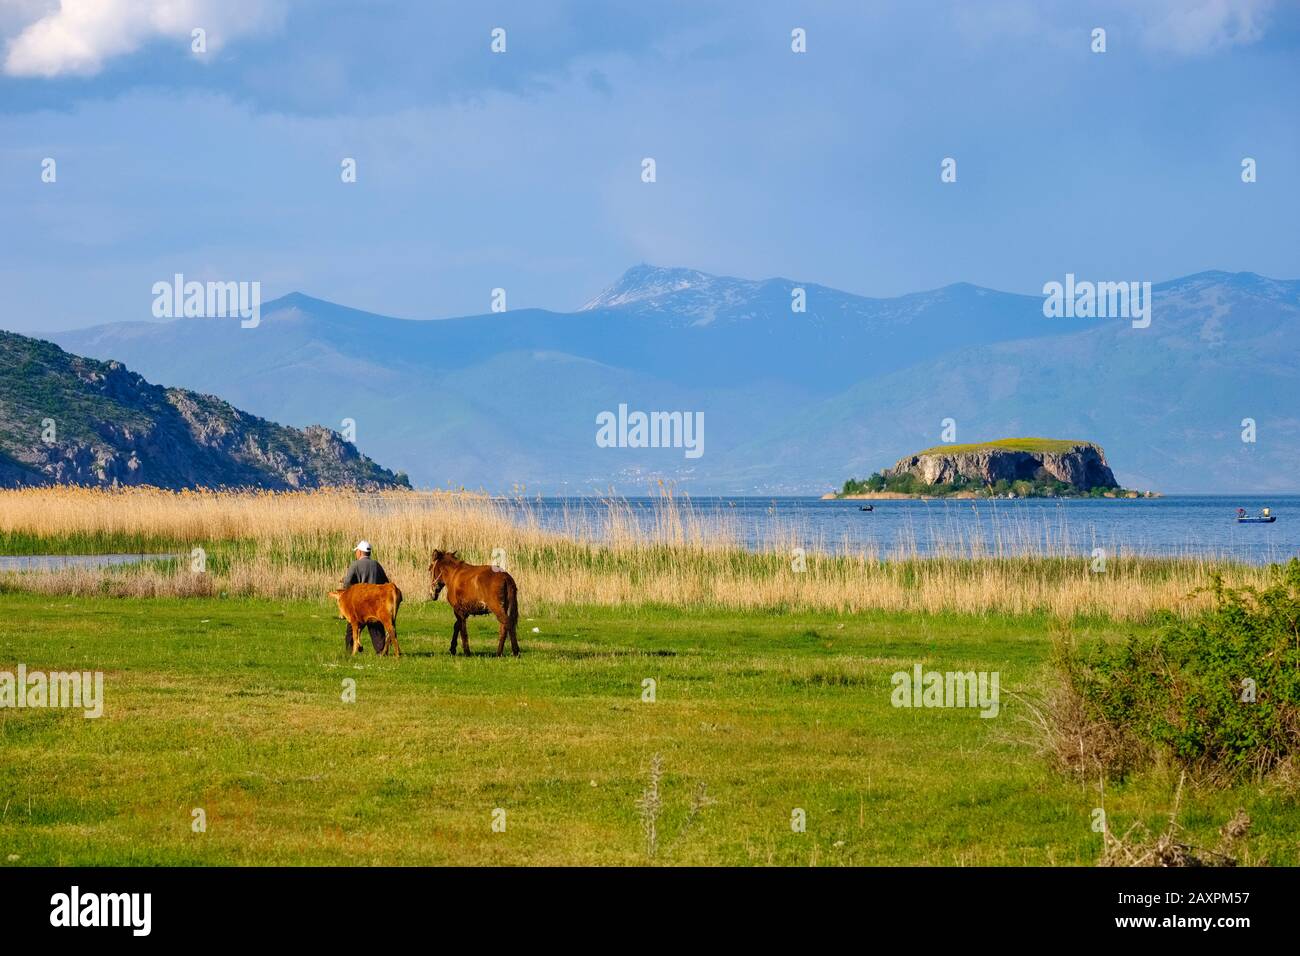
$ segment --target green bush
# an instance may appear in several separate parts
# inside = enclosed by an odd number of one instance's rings
[[[1294,558],[1285,566],[1273,566],[1274,580],[1265,588],[1226,588],[1217,574],[1211,589],[1215,604],[1194,618],[1178,619],[1169,614],[1155,632],[1132,637],[1126,643],[1094,645],[1066,656],[1067,678],[1095,718],[1133,738],[1152,752],[1163,751],[1188,769],[1231,778],[1258,777],[1300,751],[1300,561]]]

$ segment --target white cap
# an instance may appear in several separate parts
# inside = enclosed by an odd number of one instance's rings
[[[371,551],[371,547],[369,542],[365,540],[360,540],[357,544],[354,550],[356,551],[360,551],[368,555]]]

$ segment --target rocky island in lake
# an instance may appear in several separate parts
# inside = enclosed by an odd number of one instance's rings
[[[863,479],[848,479],[840,491],[823,496],[829,498],[954,497],[1150,497],[1154,494],[1120,488],[1100,446],[1092,442],[1041,438],[1008,438],[979,443],[939,445],[903,458],[893,466]]]

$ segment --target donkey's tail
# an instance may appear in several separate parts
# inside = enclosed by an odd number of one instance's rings
[[[505,608],[507,616],[508,625],[513,633],[517,626],[519,613],[517,590],[517,586],[512,578],[507,578],[505,586]]]

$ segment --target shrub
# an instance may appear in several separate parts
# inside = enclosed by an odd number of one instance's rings
[[[1212,607],[1192,618],[1178,619],[1169,614],[1155,633],[1139,634],[1120,644],[1100,644],[1070,653],[1063,661],[1068,682],[1087,707],[1089,718],[1131,737],[1150,753],[1165,751],[1183,767],[1217,777],[1260,777],[1300,750],[1300,560],[1293,558],[1286,567],[1273,566],[1273,580],[1263,588],[1226,588],[1217,573],[1208,589],[1215,599]]]

